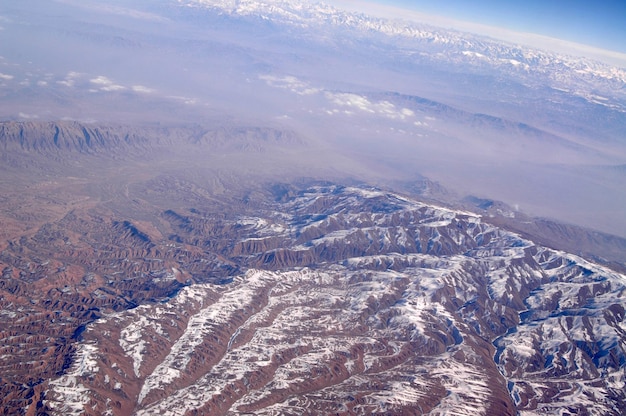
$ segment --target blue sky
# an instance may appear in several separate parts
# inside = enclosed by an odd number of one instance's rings
[[[529,0],[523,1],[499,0],[454,0],[436,1],[414,0],[378,0],[378,2],[410,9],[424,13],[444,16],[467,21],[506,28],[511,30],[539,34],[620,52],[626,53],[626,0],[609,1],[603,0]]]

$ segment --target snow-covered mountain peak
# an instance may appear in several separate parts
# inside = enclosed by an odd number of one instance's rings
[[[301,0],[179,0],[183,4],[214,9],[233,16],[262,18],[276,23],[299,28],[331,30],[350,30],[353,35],[369,37],[383,35],[382,41],[394,43],[396,39],[402,39],[404,53],[429,53],[433,59],[480,68],[485,66],[515,74],[531,83],[545,78],[551,86],[572,90],[576,94],[592,101],[593,90],[603,91],[610,97],[617,94],[623,100],[626,87],[626,69],[609,65],[592,60],[505,42],[482,36],[448,29],[438,28],[417,21],[379,17],[365,13],[345,10],[321,2]],[[624,110],[623,103],[617,106]],[[605,103],[610,106],[615,103]]]

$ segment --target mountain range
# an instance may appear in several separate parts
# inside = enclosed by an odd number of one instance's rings
[[[303,1],[126,0],[36,1],[0,4],[0,34],[13,41],[0,44],[0,407],[2,414],[49,415],[246,414],[621,415],[626,407],[626,191],[626,70],[610,64],[423,23],[410,13],[392,16],[352,10],[357,6]]]
[[[275,154],[287,143],[308,148],[294,133],[257,128],[147,128],[28,122],[2,124],[4,156],[21,163],[4,164],[4,178],[13,172],[24,188],[3,182],[2,223],[7,224],[1,253],[2,359],[3,412],[34,414],[236,414],[367,413],[406,414],[418,411],[433,414],[542,414],[561,411],[619,415],[624,406],[626,346],[624,319],[626,275],[555,248],[542,245],[505,228],[533,220],[514,220],[505,206],[492,201],[466,200],[468,209],[447,208],[422,195],[405,195],[359,183],[321,182],[312,178],[284,182],[284,174],[266,172],[252,182],[228,164],[243,157]],[[567,242],[558,231],[548,235],[544,224],[542,237]],[[595,232],[569,228],[590,239],[601,237]],[[625,242],[605,235],[606,247]],[[205,160],[205,168],[189,168],[193,160]],[[20,199],[20,211],[10,203]],[[426,182],[418,189],[435,189]]]

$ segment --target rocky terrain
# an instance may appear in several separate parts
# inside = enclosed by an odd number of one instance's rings
[[[88,326],[73,364],[64,376],[53,381],[44,403],[55,412],[66,414],[132,414],[302,414],[308,412],[327,414],[411,414],[417,411],[434,414],[542,414],[567,410],[574,413],[619,414],[625,403],[624,276],[567,254],[533,244],[519,236],[482,222],[477,215],[428,205],[381,191],[330,185],[307,188],[277,204],[268,216],[240,218],[233,226],[241,228],[245,237],[217,250],[248,269],[222,284],[198,284],[183,288],[171,301],[104,317]],[[185,215],[167,213],[187,232],[195,226]],[[180,269],[171,268],[168,278],[174,282]]]
[[[0,249],[1,407],[6,414],[416,414],[621,414],[626,405],[625,275],[559,249],[568,226],[552,233],[539,223],[545,243],[532,241],[533,228],[527,225],[522,236],[506,228],[516,224],[500,204],[472,199],[465,210],[448,208],[417,195],[408,196],[353,182],[332,170],[316,178],[296,179],[293,167],[262,168],[251,162],[263,153],[267,167],[293,153],[310,151],[314,145],[292,133],[271,128],[215,127],[134,128],[66,123],[5,123],[0,126],[3,152],[0,216],[3,225]],[[604,245],[623,244],[623,240],[577,228],[577,235],[599,243],[594,255],[599,258]]]
[[[0,245],[1,295],[0,332],[2,339],[1,370],[2,407],[4,412],[33,411],[41,407],[43,387],[49,379],[63,373],[68,367],[85,324],[107,313],[129,309],[144,303],[167,299],[191,281],[218,281],[236,272],[239,267],[208,248],[192,244],[177,244],[167,221],[169,208],[200,206],[224,190],[218,173],[211,172],[210,181],[199,187],[184,173],[175,176],[164,172],[192,159],[185,155],[190,146],[209,160],[213,151],[220,150],[221,159],[230,147],[240,156],[248,151],[241,147],[253,147],[249,152],[256,154],[275,140],[294,140],[290,133],[259,129],[220,130],[127,128],[83,125],[71,123],[5,123],[0,125],[3,166],[2,170],[0,215],[2,239]],[[213,233],[228,235],[228,228],[216,217],[200,228],[207,238]],[[216,215],[233,201],[232,210],[243,204],[236,195],[210,204]],[[184,266],[174,279],[169,278],[169,269]],[[163,200],[175,203],[159,206]]]
[[[621,415],[626,407],[626,223],[623,210],[626,205],[626,71],[618,65],[594,61],[566,45],[553,50],[423,24],[410,13],[356,11],[307,0],[98,0],[0,2],[0,49],[0,413],[13,415],[308,414]],[[596,51],[599,58],[623,63],[623,56]]]

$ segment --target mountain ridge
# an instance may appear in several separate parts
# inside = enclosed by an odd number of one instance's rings
[[[137,414],[162,414],[183,408],[187,412],[225,414],[296,412],[307,408],[327,412],[406,412],[419,406],[430,411],[454,411],[464,414],[514,414],[521,410],[531,415],[563,408],[618,414],[623,398],[625,343],[623,335],[625,276],[566,253],[539,246],[514,234],[484,222],[475,214],[435,206],[369,187],[347,187],[330,184],[308,186],[282,202],[266,204],[261,216],[236,220],[244,232],[218,250],[245,269],[225,285],[194,284],[167,303],[98,320],[85,334],[82,361],[94,363],[87,369],[74,365],[65,375],[53,382],[45,402],[57,413],[75,412],[90,408],[115,412],[100,393],[131,377],[133,387],[120,406]],[[204,298],[207,303],[176,330],[168,320],[172,310]],[[189,213],[178,231],[182,244],[190,244],[197,222],[204,215]],[[98,354],[99,348],[119,350],[124,350],[114,364]],[[170,339],[171,349],[164,351],[157,340]],[[577,388],[584,391],[588,400],[575,399]],[[537,340],[529,357],[526,339]],[[554,402],[548,392],[559,388],[559,399]],[[382,395],[388,388],[402,396]],[[111,338],[99,336],[108,331],[117,334]],[[211,363],[208,367],[198,366],[197,360]],[[241,246],[249,240],[259,244]]]
[[[287,0],[260,2],[255,0],[243,1],[197,0],[178,0],[183,4],[214,9],[232,16],[254,16],[284,24],[306,27],[310,25],[328,25],[334,27],[345,27],[364,33],[371,31],[404,38],[424,40],[427,45],[453,46],[457,52],[447,57],[479,64],[481,59],[487,59],[491,65],[522,69],[521,73],[531,71],[539,71],[543,74],[556,74],[583,78],[590,77],[587,81],[597,79],[600,83],[608,82],[606,90],[622,91],[626,82],[626,69],[616,67],[591,60],[542,51],[529,47],[509,44],[489,38],[448,29],[437,28],[424,24],[405,20],[376,17],[363,13],[346,11],[321,2]],[[555,69],[566,69],[566,73]]]
[[[533,372],[520,353],[515,327],[532,336],[537,320],[562,320],[561,325],[579,327],[567,319],[592,319],[579,328],[605,328],[591,335],[600,344],[572,344],[587,370],[566,382],[593,392],[597,366],[609,373],[611,386],[620,386],[618,361],[624,349],[622,338],[605,338],[621,328],[623,304],[618,274],[570,255],[543,247],[491,223],[508,214],[501,204],[470,200],[486,213],[455,209],[369,186],[309,180],[257,183],[253,186],[240,175],[188,169],[177,157],[218,145],[233,149],[300,143],[290,132],[249,128],[175,129],[163,138],[150,143],[151,130],[143,131],[134,147],[109,158],[106,147],[126,144],[124,137],[138,127],[99,127],[61,123],[56,145],[54,123],[31,123],[21,131],[15,123],[4,140],[40,171],[30,171],[29,200],[16,194],[21,210],[12,210],[8,193],[3,206],[3,222],[29,223],[29,231],[11,233],[0,254],[3,341],[10,358],[2,360],[4,411],[45,409],[52,414],[88,413],[151,414],[190,404],[188,392],[207,389],[210,368],[223,375],[222,364],[231,367],[232,354],[247,351],[255,333],[282,321],[290,307],[316,312],[306,318],[306,329],[282,322],[288,348],[279,347],[275,356],[257,359],[271,366],[248,363],[233,387],[224,387],[236,400],[203,395],[194,411],[226,413],[285,406],[302,409],[307,405],[293,400],[312,391],[327,392],[330,385],[341,385],[342,396],[331,399],[343,406],[332,411],[384,411],[374,403],[387,403],[385,409],[411,409],[418,405],[435,409],[483,412],[483,406],[466,393],[473,388],[494,403],[485,412],[513,414],[516,407],[532,410],[534,404],[549,400],[525,382],[526,376],[510,372],[511,365]],[[546,363],[535,382],[550,386],[562,353],[543,346],[537,353]],[[160,306],[189,311],[173,323],[133,315]],[[185,355],[167,357],[168,343],[190,341],[198,358],[186,361]],[[181,391],[160,374],[184,374],[176,365],[180,357],[191,366]],[[210,302],[234,313],[222,327],[205,319],[217,316]],[[318,326],[317,320],[344,310],[346,322]],[[370,386],[387,386],[407,401],[376,395]],[[297,381],[302,368],[314,368],[320,379],[310,382]],[[197,324],[207,321],[206,343],[191,336]],[[168,157],[136,157],[153,144]],[[331,340],[329,356],[312,347],[322,339]],[[85,151],[86,133],[105,132]],[[237,313],[242,295],[252,303],[244,309],[247,319]],[[419,385],[439,400],[440,404],[415,392]],[[492,387],[477,381],[487,367]],[[59,165],[65,166],[53,182],[47,175]],[[466,374],[451,385],[448,371]],[[347,331],[357,338],[340,341],[335,337]],[[294,340],[317,333],[321,337],[300,343]],[[262,276],[250,287],[244,276]],[[167,151],[183,142],[186,152]],[[395,370],[414,376],[396,380]],[[246,382],[266,391],[248,392]],[[320,412],[332,409],[312,399]],[[149,364],[143,357],[147,350],[155,354]],[[553,294],[544,300],[536,295],[542,290]],[[36,366],[25,357],[40,356]],[[64,136],[75,149],[63,147]],[[285,287],[285,275],[296,280]],[[107,342],[98,336],[115,333]],[[116,351],[109,359],[100,351]],[[308,359],[324,365],[309,367]],[[111,367],[114,357],[119,357],[118,367]],[[234,131],[233,142],[222,144]],[[592,404],[610,410],[608,403]],[[615,404],[623,399],[615,392]],[[23,134],[33,134],[32,143]]]
[[[626,402],[626,239],[524,214],[525,210],[626,235],[623,215],[626,118],[626,69],[403,19],[390,19],[301,0],[151,0],[122,3],[35,0],[0,6],[2,33],[16,42],[0,46],[0,120],[0,126],[0,413],[28,415],[275,414],[454,414],[465,415],[622,414]]]
[[[51,162],[50,170],[59,164],[71,167],[74,153],[97,159],[110,158],[121,161],[128,160],[158,161],[165,157],[178,154],[185,158],[188,153],[198,153],[201,149],[242,151],[252,154],[274,152],[277,147],[291,147],[307,149],[310,145],[294,131],[271,127],[201,126],[143,126],[81,123],[73,121],[49,122],[38,121],[18,122],[0,122],[0,146],[4,148],[3,158],[10,164],[16,160],[31,166],[33,156],[39,155],[53,160],[43,159],[36,164],[38,169],[45,168],[46,163]],[[531,239],[536,238],[551,246],[576,252],[588,258],[592,258],[605,264],[611,264],[621,270],[626,266],[626,258],[623,250],[626,246],[626,239],[601,232],[566,224],[552,219],[532,218],[521,213],[513,214],[515,210],[498,202],[499,210],[474,204],[465,205],[440,189],[432,201],[469,208],[489,218],[497,224],[527,234]],[[423,197],[424,190],[404,184],[400,187]],[[412,97],[399,96],[405,99],[416,99]],[[472,117],[471,113],[463,113],[468,117]],[[542,220],[545,226],[537,226]],[[540,129],[536,134],[545,134]],[[426,105],[432,104],[426,99]]]
[[[262,147],[263,142],[271,144],[280,143],[295,145],[303,145],[305,141],[292,131],[286,131],[268,127],[231,127],[227,126],[203,127],[199,125],[193,126],[146,126],[114,125],[110,123],[82,123],[74,121],[51,121],[41,122],[27,121],[21,122],[7,121],[0,123],[0,144],[6,152],[20,151],[44,153],[68,151],[80,153],[117,152],[126,152],[132,149],[147,150],[153,147],[168,147],[173,148],[177,145],[182,146],[189,144],[204,145],[219,147],[227,147],[239,140],[238,150],[246,150],[242,147],[258,141]]]

